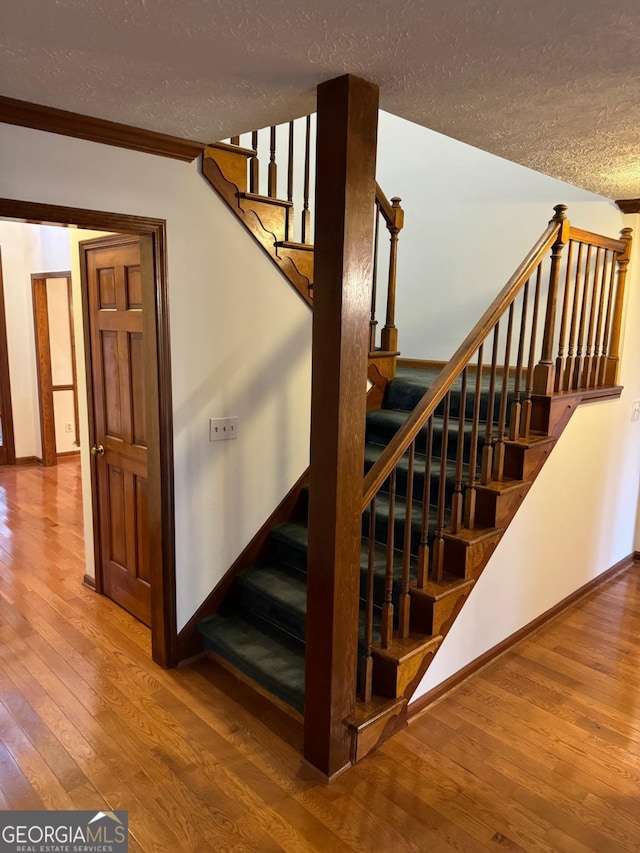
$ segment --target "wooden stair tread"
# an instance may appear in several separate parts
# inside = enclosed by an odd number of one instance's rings
[[[279,241],[275,244],[280,248],[284,248],[303,251],[312,252],[314,251],[314,244],[308,243],[301,243],[292,241],[282,240],[284,241]]]
[[[289,208],[293,207],[293,202],[249,192],[239,192],[239,198],[249,201],[264,203],[285,208]],[[280,241],[276,241],[275,245],[280,245]]]
[[[484,492],[499,495],[510,493],[531,485],[531,481],[525,479],[519,480],[505,478],[501,481],[490,480],[486,485],[477,484],[475,489],[479,492]]]
[[[450,531],[445,529],[443,536],[445,540],[459,541],[470,546],[492,539],[496,536],[504,534],[504,528],[462,528],[456,534]]]
[[[208,152],[210,148],[237,154],[247,158],[252,158],[255,154],[254,150],[222,142],[217,142],[207,146],[204,150],[204,156],[211,156]]]
[[[381,718],[402,710],[407,705],[407,700],[402,697],[394,699],[374,694],[369,702],[357,701],[354,716],[347,724],[349,728],[361,731],[362,729],[375,723]]]
[[[454,576],[445,572],[442,581],[430,580],[421,588],[417,587],[415,580],[411,580],[411,591],[430,599],[436,601],[461,590],[472,586],[476,582],[472,579],[466,579]]]
[[[379,641],[374,642],[372,650],[375,656],[385,657],[397,664],[399,664],[417,655],[432,649],[434,650],[439,646],[443,639],[441,635],[437,635],[427,636],[411,632],[407,638],[393,637],[391,642],[387,648],[382,648]]]

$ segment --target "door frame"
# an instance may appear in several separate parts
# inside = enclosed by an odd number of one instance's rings
[[[54,392],[63,390],[72,391],[74,396],[74,414],[76,441],[79,450],[78,391],[76,370],[73,307],[72,302],[71,271],[59,271],[55,272],[32,273],[31,275],[38,388],[40,409],[41,455],[42,466],[55,466],[59,455],[56,445],[55,425]],[[67,293],[71,352],[72,384],[65,386],[53,386],[48,308],[47,279],[64,278],[67,282]]]
[[[143,311],[151,321],[145,324],[143,343],[148,444],[149,522],[150,537],[149,548],[151,580],[151,632],[153,661],[168,668],[177,664],[177,623],[176,610],[173,433],[166,241],[166,220],[11,199],[0,199],[0,218],[139,235],[140,239],[143,304]],[[90,433],[92,437],[91,404],[89,400]],[[95,491],[94,474],[92,465],[92,491]]]
[[[0,411],[2,415],[2,447],[4,451],[4,464],[14,465],[16,462],[12,407],[8,353],[6,316],[5,309],[1,247],[0,249]]]

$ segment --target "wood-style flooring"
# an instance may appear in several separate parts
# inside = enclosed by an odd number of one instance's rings
[[[0,469],[0,809],[128,809],[132,851],[258,851],[262,853],[423,852],[507,850],[565,853],[640,851],[640,573],[638,566],[612,580],[450,694],[381,749],[327,787],[300,760],[301,729],[284,714],[205,660],[179,670],[163,671],[150,661],[149,631],[113,603],[82,585],[83,557],[79,468],[75,461],[52,468],[26,467]]]

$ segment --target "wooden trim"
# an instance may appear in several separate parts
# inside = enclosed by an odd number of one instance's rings
[[[631,214],[640,213],[640,198],[635,199],[617,200],[615,203],[623,213],[627,214]]]
[[[592,579],[532,621],[484,653],[408,706],[407,714],[410,721],[427,710],[434,704],[486,666],[543,627],[577,601],[586,596],[617,575],[629,570],[640,561],[640,552],[633,552],[596,577]]]
[[[153,302],[147,306],[155,320],[158,351],[151,351],[152,341],[146,343],[145,357],[158,358],[157,393],[158,409],[151,414],[160,420],[148,449],[149,456],[156,459],[159,472],[159,489],[149,495],[149,517],[156,520],[156,559],[152,559],[152,654],[155,662],[167,668],[177,663],[177,637],[175,599],[175,529],[173,463],[173,427],[171,385],[166,239],[166,221],[154,218],[0,198],[0,217],[4,218],[49,224],[72,225],[84,228],[150,236],[154,262],[154,285]],[[146,404],[150,408],[150,397]]]
[[[441,371],[447,365],[447,361],[409,358],[398,358],[397,366],[414,369],[433,370]],[[474,376],[477,372],[477,362],[472,362],[467,365],[467,373]],[[504,376],[504,365],[497,365],[495,369],[495,376]],[[482,370],[483,374],[491,375],[491,365],[483,365]],[[512,366],[508,368],[509,374],[515,376],[516,368]]]
[[[57,459],[60,460],[68,458],[77,457],[80,453],[80,449],[65,451],[56,453]]]
[[[202,639],[198,633],[198,624],[201,620],[218,612],[227,596],[235,578],[240,571],[261,563],[268,555],[271,530],[277,525],[289,520],[296,520],[295,514],[303,488],[309,484],[309,468],[307,468],[234,562],[179,633],[177,639],[178,662],[182,662],[202,653]]]
[[[6,97],[0,95],[0,122],[67,136],[189,162],[193,161],[205,148],[205,144],[99,118]]]
[[[6,330],[7,326],[4,299],[4,289],[2,267],[2,256],[0,251],[0,411],[2,415],[2,430],[3,442],[1,450],[1,460],[3,464],[15,464],[16,462],[11,390],[8,349]]]
[[[42,465],[42,459],[38,457],[34,456],[27,456],[23,457],[17,457],[15,461],[15,465],[22,465],[37,464]]]
[[[57,465],[55,433],[54,410],[50,345],[50,337],[48,313],[48,299],[46,285],[47,275],[38,276],[31,275],[32,293],[32,298],[39,406],[42,464],[47,467]]]
[[[32,279],[46,279],[63,278],[70,279],[71,275],[70,271],[39,272],[30,274]]]
[[[96,583],[94,578],[89,575],[85,573],[83,576],[83,585],[95,592],[96,590]]]
[[[72,378],[74,397],[74,413],[75,443],[78,448],[80,447],[79,398],[77,372],[77,365],[76,361],[77,357],[75,338],[75,328],[73,302],[73,291],[72,278],[71,274],[67,280],[68,303],[69,323],[71,354]]]
[[[315,256],[312,364],[311,451],[307,596],[304,758],[328,778],[350,763],[351,736],[343,720],[352,718],[355,709],[361,532],[359,509],[363,464],[370,307],[378,102],[378,87],[350,74],[318,85]]]

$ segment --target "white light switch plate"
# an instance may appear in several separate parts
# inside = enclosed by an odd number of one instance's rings
[[[238,425],[238,417],[233,417],[209,419],[209,442],[237,439]]]

